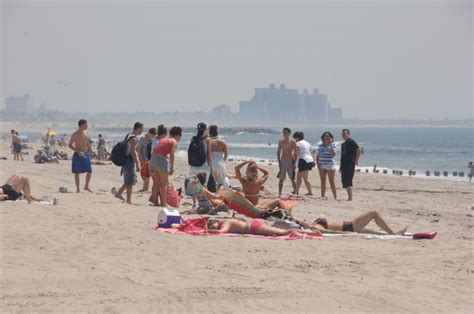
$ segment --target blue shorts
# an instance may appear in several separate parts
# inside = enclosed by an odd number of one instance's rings
[[[137,177],[135,169],[135,164],[133,160],[134,159],[129,159],[126,163],[122,168],[122,172],[124,185],[135,185],[137,182]]]
[[[88,153],[84,153],[81,157],[78,153],[74,153],[72,157],[72,173],[83,173],[87,172],[88,173],[92,173],[91,161],[90,156]]]
[[[152,172],[158,172],[158,171],[167,173],[170,171],[170,167],[169,160],[165,157],[161,155],[152,155],[152,156],[149,162],[149,171]]]

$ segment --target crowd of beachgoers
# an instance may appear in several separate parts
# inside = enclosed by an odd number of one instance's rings
[[[92,164],[102,164],[106,161],[121,168],[123,184],[119,189],[113,189],[112,193],[119,200],[131,204],[134,187],[140,177],[142,181],[141,193],[149,193],[149,203],[154,206],[180,208],[188,204],[193,206],[180,211],[184,215],[216,215],[220,213],[232,213],[231,217],[207,220],[206,232],[217,233],[246,233],[262,235],[287,235],[293,231],[313,235],[354,232],[377,234],[403,234],[407,228],[396,232],[391,229],[377,210],[369,210],[350,220],[335,220],[320,218],[314,221],[301,220],[293,216],[292,209],[298,202],[307,198],[314,198],[309,174],[315,167],[318,171],[321,189],[319,199],[327,201],[326,186],[330,189],[334,200],[342,201],[337,194],[336,177],[340,176],[342,186],[347,192],[347,202],[353,199],[352,187],[355,170],[362,152],[358,144],[352,139],[350,130],[345,128],[340,131],[343,142],[339,153],[335,141],[334,135],[327,131],[321,135],[321,144],[313,149],[302,131],[293,132],[288,128],[284,127],[276,151],[278,166],[278,196],[266,198],[265,193],[269,172],[254,160],[243,161],[231,169],[227,168],[229,152],[228,143],[220,137],[217,124],[208,126],[202,122],[197,125],[196,133],[188,144],[188,176],[184,177],[183,188],[176,189],[171,183],[170,177],[174,174],[177,149],[182,136],[182,129],[176,125],[168,129],[163,125],[145,130],[143,123],[136,122],[130,132],[111,151],[107,150],[106,140],[101,133],[94,148],[88,132],[89,124],[82,118],[78,123],[78,128],[70,137],[69,142],[65,133],[57,140],[57,133],[49,128],[42,136],[41,145],[33,159],[35,163],[58,163],[62,160],[68,160],[67,148],[73,151],[71,166],[77,192],[81,191],[80,175],[85,173],[84,191],[91,192]],[[36,200],[32,195],[28,177],[14,175],[2,186],[0,197],[4,200],[26,199],[29,203]],[[11,129],[11,149],[15,160],[23,160],[22,151],[26,148],[17,131]],[[284,192],[284,184],[288,179],[292,192]],[[366,228],[372,220],[381,230]],[[340,167],[336,163],[336,156],[340,153]],[[301,191],[304,184],[307,193]],[[183,200],[187,196],[192,203]],[[172,227],[180,228],[179,224]]]

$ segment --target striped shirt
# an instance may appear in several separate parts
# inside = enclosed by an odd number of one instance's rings
[[[319,161],[321,165],[326,166],[334,166],[336,161],[335,162],[335,158],[332,154],[332,149],[337,150],[337,147],[335,143],[333,143],[329,146],[325,146],[324,144],[320,144],[318,148],[318,152],[317,154],[319,157]]]

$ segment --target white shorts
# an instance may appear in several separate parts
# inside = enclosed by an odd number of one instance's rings
[[[326,171],[336,170],[337,168],[335,164],[331,164],[327,165],[320,165],[321,169],[328,170]]]

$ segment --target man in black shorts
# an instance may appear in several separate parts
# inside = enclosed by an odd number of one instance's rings
[[[361,154],[361,150],[357,143],[351,138],[349,129],[342,129],[342,137],[345,141],[341,146],[341,155],[340,170],[343,188],[347,189],[348,197],[348,201],[352,201],[352,182],[355,170],[355,165],[358,165],[358,161]]]

